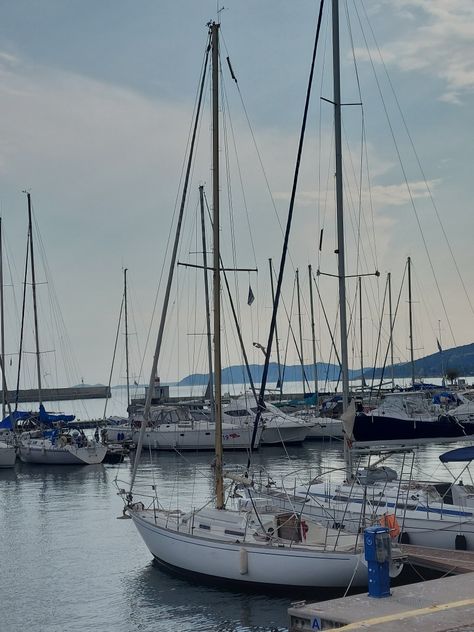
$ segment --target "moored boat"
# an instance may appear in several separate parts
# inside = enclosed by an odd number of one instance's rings
[[[14,467],[16,460],[16,450],[14,445],[6,442],[0,441],[0,468],[9,468]]]

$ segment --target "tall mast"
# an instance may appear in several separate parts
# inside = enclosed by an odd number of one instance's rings
[[[443,361],[442,340],[441,333],[441,322],[442,321],[438,320],[438,329],[439,337],[437,342],[438,344],[438,348],[440,355],[442,384],[444,388],[445,382],[444,370]]]
[[[5,366],[5,348],[4,325],[4,300],[3,269],[3,246],[2,223],[2,218],[0,218],[0,315],[1,321],[0,328],[0,344],[1,348],[0,352],[1,356],[2,384],[2,420],[5,416],[6,402],[6,389]]]
[[[319,397],[318,390],[318,377],[317,366],[316,343],[315,332],[314,309],[312,279],[312,265],[308,265],[309,283],[310,300],[311,320],[312,347],[313,355],[314,386],[314,391],[316,400],[316,404]]]
[[[1,320],[0,331],[0,343],[1,347],[0,354],[0,368],[2,375],[2,418],[4,418],[6,413],[6,409],[7,407],[10,415],[11,413],[11,405],[7,386],[5,370],[5,347],[4,324],[4,308],[3,265],[3,244],[2,223],[2,219],[0,216],[0,316]]]
[[[202,184],[199,188],[201,224],[203,256],[204,287],[205,291],[206,323],[207,344],[208,352],[209,376],[210,409],[214,416],[214,387],[213,372],[212,349],[212,337],[210,319],[209,296],[208,270],[207,261],[207,250],[205,226],[204,203],[203,187]]]
[[[412,382],[413,387],[415,383],[415,370],[414,355],[413,332],[412,293],[411,274],[411,257],[408,257],[407,261],[408,275],[408,293],[409,315],[409,331],[410,353],[411,370]]]
[[[361,378],[361,391],[362,397],[364,394],[364,373],[363,350],[363,330],[362,307],[362,279],[360,275],[358,279],[359,291],[359,324],[360,346],[360,356]]]
[[[343,412],[347,409],[349,402],[348,353],[347,336],[346,296],[345,279],[344,221],[343,204],[342,142],[341,137],[341,99],[340,76],[339,27],[339,0],[332,0],[332,26],[333,60],[333,97],[334,111],[336,184],[337,245],[338,263],[339,293],[340,333],[342,382],[343,390]],[[347,479],[351,477],[350,449],[347,440],[344,440],[344,450]]]
[[[277,324],[275,321],[275,338],[277,358],[278,370],[278,382],[280,394],[280,401],[282,397],[282,391],[283,387],[281,370],[280,353],[278,335],[277,328]],[[272,262],[272,258],[269,258],[269,267],[271,288],[272,302],[272,310],[274,303],[275,299],[274,284]]]
[[[127,268],[124,268],[124,309],[125,331],[125,344],[126,366],[126,375],[127,397],[127,411],[130,405],[130,390],[129,367],[129,358],[128,335],[128,306],[127,283]]]
[[[219,24],[212,22],[211,27],[212,69],[212,121],[213,203],[213,296],[214,318],[214,356],[215,378],[215,460],[216,490],[216,509],[224,509],[223,462],[222,431],[221,376],[221,367],[220,278],[220,218],[219,195],[219,100],[218,96],[219,84],[219,45],[218,40]]]
[[[390,338],[390,346],[391,368],[391,374],[392,390],[395,386],[394,381],[394,356],[393,333],[393,321],[392,302],[391,279],[391,274],[389,271],[388,276],[388,283],[389,305],[389,316]]]
[[[305,380],[304,359],[303,348],[302,325],[301,313],[300,290],[299,275],[299,271],[297,268],[296,273],[297,296],[298,314],[299,333],[300,349],[300,360],[302,373],[303,395],[303,399],[305,395]]]
[[[35,267],[34,252],[33,237],[32,220],[31,197],[30,193],[27,191],[28,210],[29,232],[29,240],[31,264],[32,290],[33,296],[34,318],[35,333],[36,353],[37,378],[38,384],[38,397],[39,405],[42,404],[41,369],[40,364],[40,356],[39,337],[38,326],[37,303],[36,286]]]

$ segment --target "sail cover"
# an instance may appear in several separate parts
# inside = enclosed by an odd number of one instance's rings
[[[23,411],[14,411],[0,422],[0,429],[4,429],[11,430],[13,427],[16,421],[24,419],[31,417],[31,413]]]
[[[39,421],[42,423],[46,423],[50,424],[54,422],[58,422],[62,421],[65,422],[69,422],[74,421],[75,417],[74,415],[55,414],[51,414],[46,412],[44,407],[41,403],[39,411]]]

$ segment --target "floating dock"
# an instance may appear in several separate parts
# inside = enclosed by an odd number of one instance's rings
[[[425,547],[413,545],[401,544],[400,547],[403,554],[407,558],[407,562],[415,566],[450,574],[474,573],[474,551],[454,550]]]
[[[312,604],[301,603],[293,605],[289,610],[289,632],[313,632],[314,630],[367,631],[399,632],[404,629],[413,632],[474,632],[474,572],[392,588],[390,598],[370,598],[366,593]],[[463,555],[467,552],[459,552]]]

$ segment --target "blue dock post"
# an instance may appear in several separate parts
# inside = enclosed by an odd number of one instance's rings
[[[389,569],[391,561],[391,542],[388,528],[379,526],[365,528],[364,535],[364,541],[365,557],[368,567],[368,588],[369,596],[377,598],[390,597],[390,580]]]

